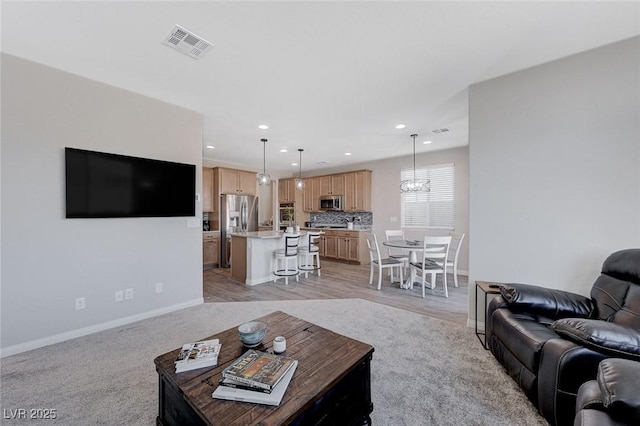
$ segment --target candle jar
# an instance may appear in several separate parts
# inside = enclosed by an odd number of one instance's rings
[[[286,350],[286,339],[282,336],[278,336],[274,339],[273,344],[273,350],[275,354],[279,354],[285,352]]]

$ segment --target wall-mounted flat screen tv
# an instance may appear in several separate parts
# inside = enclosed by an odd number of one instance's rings
[[[195,216],[195,206],[196,166],[192,165],[77,149],[66,147],[65,152],[66,194],[66,218],[162,217]]]

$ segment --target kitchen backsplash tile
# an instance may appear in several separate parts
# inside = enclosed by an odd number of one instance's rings
[[[320,212],[318,213],[310,213],[310,222],[320,225],[327,224],[345,224],[349,221],[353,221],[355,225],[368,226],[372,226],[373,223],[372,212],[360,212],[356,213],[350,212]]]

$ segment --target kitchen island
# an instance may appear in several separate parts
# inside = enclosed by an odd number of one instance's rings
[[[371,225],[355,225],[352,229],[348,229],[346,225],[334,224],[318,224],[314,227],[302,228],[311,232],[321,231],[323,234],[319,242],[320,257],[350,263],[355,263],[365,265],[370,263],[370,259],[368,247],[366,241],[366,233],[371,232]]]
[[[231,234],[231,278],[243,282],[248,285],[255,285],[271,281],[277,277],[273,274],[274,266],[274,250],[284,248],[284,241],[285,233],[277,231],[258,231],[256,232],[240,232]],[[306,232],[300,232],[300,238],[299,245],[306,244]]]

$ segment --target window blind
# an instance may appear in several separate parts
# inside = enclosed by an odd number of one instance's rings
[[[403,228],[431,228],[454,229],[455,219],[454,213],[455,197],[454,163],[415,168],[415,179],[430,180],[430,192],[401,193],[401,224]],[[401,169],[401,180],[412,179],[414,169]]]

